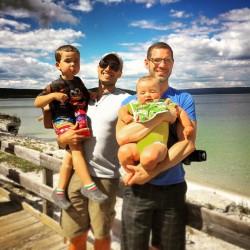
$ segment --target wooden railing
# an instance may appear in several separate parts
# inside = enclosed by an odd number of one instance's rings
[[[43,199],[43,213],[47,214],[48,216],[53,217],[54,209],[53,201],[51,197],[53,189],[53,174],[58,172],[62,162],[61,160],[43,153],[0,140],[0,150],[6,153],[8,153],[27,160],[42,167],[43,175],[43,179],[42,183],[38,183],[24,175],[24,173],[20,173],[12,169],[0,164],[0,174],[14,181],[23,187],[39,196]],[[188,216],[187,225],[221,239],[230,243],[246,249],[250,249],[250,225],[245,222],[227,217],[221,213],[208,209],[204,207],[187,202],[187,210]],[[122,197],[123,183],[120,181],[120,188],[118,193],[118,197]]]

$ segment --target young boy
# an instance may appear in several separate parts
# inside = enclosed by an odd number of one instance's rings
[[[46,86],[45,90],[37,96],[34,103],[36,107],[43,108],[49,104],[52,114],[55,133],[59,136],[73,127],[77,123],[79,128],[87,127],[87,118],[86,114],[89,98],[89,94],[87,89],[79,77],[74,76],[80,72],[80,53],[77,48],[70,45],[65,45],[58,48],[55,52],[56,68],[61,71],[61,76],[50,84]],[[87,165],[83,156],[82,146],[80,143],[76,145],[69,145],[70,150],[66,151],[61,169],[57,189],[53,192],[52,197],[58,206],[65,210],[69,208],[71,204],[64,193],[72,171],[72,162],[76,172],[84,184],[81,189],[81,193],[88,198],[98,202],[103,203],[108,197],[98,189],[89,174]],[[90,132],[87,128],[86,131],[83,135],[90,136]]]
[[[169,112],[169,109],[174,108],[176,109],[177,116],[184,128],[184,135],[186,139],[191,134],[194,129],[190,120],[185,111],[180,108],[176,104],[172,103],[170,99],[162,100],[160,98],[162,94],[159,81],[155,78],[150,76],[146,76],[139,79],[136,86],[137,97],[138,99],[132,101],[119,109],[119,115],[120,119],[127,124],[133,121],[138,122],[146,122],[154,118],[158,114],[164,112]],[[161,123],[146,136],[136,143],[130,143],[123,145],[119,148],[118,155],[119,160],[122,166],[128,171],[126,166],[135,164],[135,162],[139,161],[143,168],[150,170],[156,167],[158,163],[164,160],[168,151],[167,147],[168,133],[169,129],[167,124],[175,122],[174,115],[171,120]],[[133,173],[128,173],[124,178],[125,185],[133,175]]]

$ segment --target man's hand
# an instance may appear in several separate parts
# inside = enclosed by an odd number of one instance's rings
[[[146,183],[155,177],[158,173],[154,170],[145,170],[140,164],[137,166],[131,166],[133,165],[127,166],[130,171],[135,173],[134,174],[129,180],[128,180],[126,184],[128,185],[137,184],[142,185]]]
[[[57,140],[60,147],[64,148],[68,145],[76,145],[83,141],[84,141],[90,138],[89,136],[84,136],[81,134],[85,131],[89,130],[89,128],[85,128],[79,129],[77,131],[78,125],[77,123],[76,125],[63,134],[59,136],[58,136]]]

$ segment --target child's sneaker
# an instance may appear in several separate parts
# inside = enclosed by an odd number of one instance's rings
[[[56,205],[65,210],[67,210],[71,205],[71,204],[65,196],[66,195],[62,195],[58,196],[56,192],[56,190],[54,190],[52,194],[52,198],[55,202]]]
[[[97,188],[96,189],[92,191],[88,190],[85,186],[82,186],[81,190],[80,190],[82,195],[101,204],[102,203],[104,203],[108,198],[108,196],[104,194]]]

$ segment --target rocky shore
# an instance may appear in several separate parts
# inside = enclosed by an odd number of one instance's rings
[[[15,116],[11,116],[6,114],[0,113],[0,132],[2,133],[9,134],[9,133],[14,135],[18,134],[19,128],[21,124],[21,119]]]
[[[250,224],[250,199],[247,197],[240,196],[236,194],[229,193],[225,191],[221,190],[217,190],[212,188],[196,184],[187,180],[188,186],[187,197],[187,201],[191,203],[197,204],[202,206],[219,212],[229,217],[233,218],[237,220],[246,222]],[[187,232],[187,250],[218,250],[222,249],[229,250],[233,250],[242,249],[223,241],[216,238],[203,233],[192,228],[188,227]],[[63,150],[59,149],[56,143],[49,143],[45,141],[39,140],[32,138],[23,137],[19,136],[8,136],[0,134],[0,141],[6,141],[11,142],[18,145],[29,147],[28,145],[34,146],[41,151],[52,155],[59,158],[63,158]],[[119,219],[122,201],[122,199],[118,199],[117,205],[116,207],[118,219]],[[41,175],[38,173],[26,173],[28,175],[41,180]],[[112,249],[119,249],[117,246]]]

